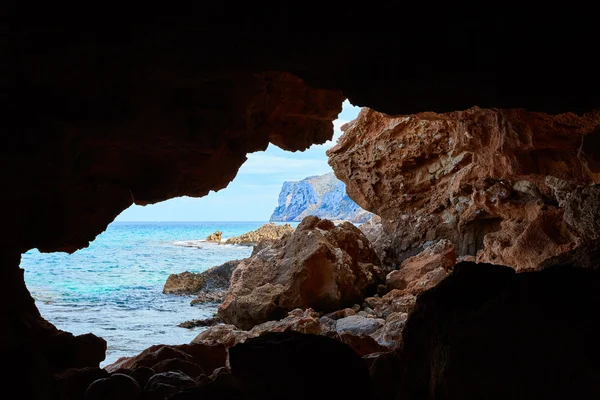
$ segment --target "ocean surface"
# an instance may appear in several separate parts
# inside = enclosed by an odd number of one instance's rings
[[[90,332],[107,340],[108,348],[102,367],[114,362],[120,357],[135,355],[153,344],[179,344],[188,343],[205,328],[186,329],[176,326],[182,322],[193,319],[209,318],[216,313],[218,304],[189,306],[193,297],[162,294],[163,285],[170,274],[186,271],[199,272],[231,260],[249,257],[253,247],[234,245],[223,245],[202,241],[209,235],[218,230],[222,231],[224,240],[253,230],[268,222],[114,222],[86,248],[73,253],[41,253],[34,249],[22,255],[21,268],[25,269],[25,281],[43,317],[60,329],[70,332],[76,335]]]

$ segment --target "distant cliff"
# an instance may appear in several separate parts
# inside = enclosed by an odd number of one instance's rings
[[[333,172],[323,175],[309,177],[300,181],[284,182],[279,196],[278,205],[271,216],[270,221],[284,222],[289,221],[301,221],[305,216],[312,215],[333,220],[347,220],[358,223],[367,221],[373,214],[364,210],[348,197],[344,183],[336,178]]]

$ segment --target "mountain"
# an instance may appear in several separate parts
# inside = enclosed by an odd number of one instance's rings
[[[373,214],[364,210],[348,197],[344,183],[336,178],[333,172],[323,175],[309,177],[299,181],[285,181],[279,195],[278,205],[271,216],[270,221],[282,222],[293,221],[301,221],[305,216],[312,215],[333,220],[347,220],[357,223],[366,222]]]

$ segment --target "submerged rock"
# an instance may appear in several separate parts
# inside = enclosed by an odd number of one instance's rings
[[[278,240],[285,234],[293,232],[294,228],[290,224],[278,225],[271,221],[270,223],[263,225],[254,231],[248,232],[239,236],[227,239],[223,243],[227,244],[250,245],[255,245],[264,240]]]
[[[331,221],[312,216],[305,218],[294,232],[285,236],[273,245],[265,248],[253,256],[240,262],[232,275],[231,284],[224,301],[219,308],[219,314],[224,321],[245,329],[249,329],[256,325],[266,321],[279,319],[295,308],[312,308],[319,311],[331,312],[361,302],[364,297],[375,292],[381,271],[377,266],[379,261],[369,242],[358,228],[347,222],[335,226]]]

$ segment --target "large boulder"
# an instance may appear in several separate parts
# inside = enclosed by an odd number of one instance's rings
[[[407,259],[401,264],[399,269],[391,272],[386,276],[386,284],[387,290],[400,289],[403,293],[415,295],[434,286],[447,276],[448,272],[456,263],[456,254],[454,245],[448,240],[443,239],[431,245],[417,255]]]
[[[272,246],[267,247],[240,263],[232,275],[231,284],[226,297],[218,311],[222,319],[243,329],[249,329],[256,325],[266,321],[279,319],[295,308],[312,308],[318,311],[333,311],[361,302],[364,297],[374,293],[381,271],[377,266],[378,259],[369,242],[359,229],[350,223],[346,222],[336,226],[330,221],[311,216],[305,218],[293,233],[285,236]]]
[[[290,224],[278,225],[273,222],[269,222],[268,224],[263,225],[254,231],[248,232],[239,236],[227,239],[222,243],[229,244],[233,244],[253,246],[264,240],[278,240],[285,234],[293,232],[294,228]]]
[[[417,254],[428,241],[448,239],[456,246],[457,256],[473,256],[477,261],[506,265],[519,270],[538,268],[552,258],[593,242],[597,231],[598,190],[591,186],[600,182],[597,142],[600,135],[600,111],[579,115],[571,113],[553,115],[516,109],[503,110],[474,108],[441,114],[429,112],[392,117],[363,107],[357,119],[341,127],[344,133],[334,148],[328,150],[329,162],[338,178],[345,182],[349,196],[362,207],[380,216],[383,230],[378,236],[378,251],[384,264],[395,269],[407,258]]]
[[[192,301],[192,305],[196,302],[201,302],[202,297],[207,295],[209,299],[216,296],[210,296],[214,291],[217,295],[216,298],[218,301],[220,291],[225,291],[229,286],[229,282],[233,271],[241,260],[232,260],[211,268],[200,273],[196,273],[187,271],[177,274],[171,274],[168,278],[163,288],[163,293],[174,294],[199,294],[199,301]]]

